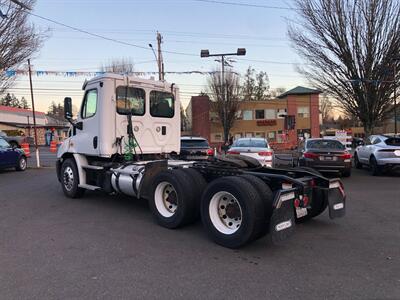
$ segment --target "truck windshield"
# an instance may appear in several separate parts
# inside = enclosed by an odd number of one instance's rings
[[[145,92],[143,89],[131,87],[123,86],[118,86],[116,91],[117,114],[128,115],[130,114],[138,116],[143,116],[145,112]]]

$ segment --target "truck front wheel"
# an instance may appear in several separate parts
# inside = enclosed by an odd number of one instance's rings
[[[78,185],[79,183],[79,175],[77,167],[74,160],[72,159],[66,159],[62,164],[60,177],[61,181],[62,188],[65,195],[70,198],[78,198],[82,197],[85,191],[85,190],[81,188],[80,189]]]
[[[216,243],[229,248],[237,248],[245,245],[258,237],[261,231],[261,227],[265,226],[265,210],[262,201],[255,188],[244,178],[230,176],[217,179],[210,183],[203,195],[201,203],[201,215],[203,224],[208,234]]]
[[[167,170],[159,173],[154,179],[152,186],[152,192],[149,203],[150,208],[157,222],[162,226],[168,228],[177,228],[194,221],[196,214],[196,202],[194,197],[192,181],[188,178],[186,174],[180,170]]]

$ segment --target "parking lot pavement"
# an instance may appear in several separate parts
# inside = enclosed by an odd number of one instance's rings
[[[99,193],[87,193],[85,198],[72,200],[64,197],[56,178],[54,169],[30,169],[25,172],[0,172],[0,294],[2,299],[60,299],[81,298],[85,299],[104,298],[126,299],[139,298],[167,299],[171,298],[192,299],[218,298],[259,299],[399,299],[400,291],[400,177],[373,177],[364,170],[354,170],[353,177],[343,179],[348,196],[346,218],[330,221],[326,212],[317,218],[297,227],[295,236],[279,245],[274,245],[264,238],[240,250],[229,250],[212,243],[206,236],[200,223],[177,230],[168,230],[160,227],[154,223],[145,202],[118,196],[110,196]]]
[[[48,147],[39,147],[39,155],[40,165],[43,167],[55,167],[56,160],[57,156],[55,152],[50,152],[50,148]],[[30,149],[31,155],[28,159],[28,167],[32,168],[36,168],[37,165],[36,160],[36,156],[35,149],[36,148],[32,147]]]

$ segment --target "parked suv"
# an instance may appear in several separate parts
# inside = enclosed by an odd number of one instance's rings
[[[199,160],[206,159],[210,156],[214,156],[214,150],[210,146],[207,139],[201,137],[189,136],[181,137],[181,141],[180,156],[181,159],[194,160]]]
[[[370,167],[371,172],[375,176],[380,175],[383,171],[393,169],[400,169],[400,136],[376,135],[372,135],[365,140],[365,144],[356,148],[354,155],[354,159],[355,167],[359,169],[364,165]]]

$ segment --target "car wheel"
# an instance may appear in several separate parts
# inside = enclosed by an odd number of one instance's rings
[[[370,159],[370,166],[371,172],[373,176],[377,176],[381,175],[382,171],[382,169],[378,164],[375,157],[373,155]]]
[[[357,153],[355,153],[354,156],[354,165],[356,169],[362,169],[362,165],[359,160],[358,157]]]
[[[74,160],[72,159],[66,159],[63,163],[61,169],[61,177],[60,175],[61,180],[62,188],[65,195],[70,198],[78,198],[82,197],[85,191],[85,189],[79,188],[79,175],[77,167]]]
[[[25,156],[21,156],[18,161],[18,163],[16,167],[16,170],[19,171],[25,171],[27,167],[27,160]]]

